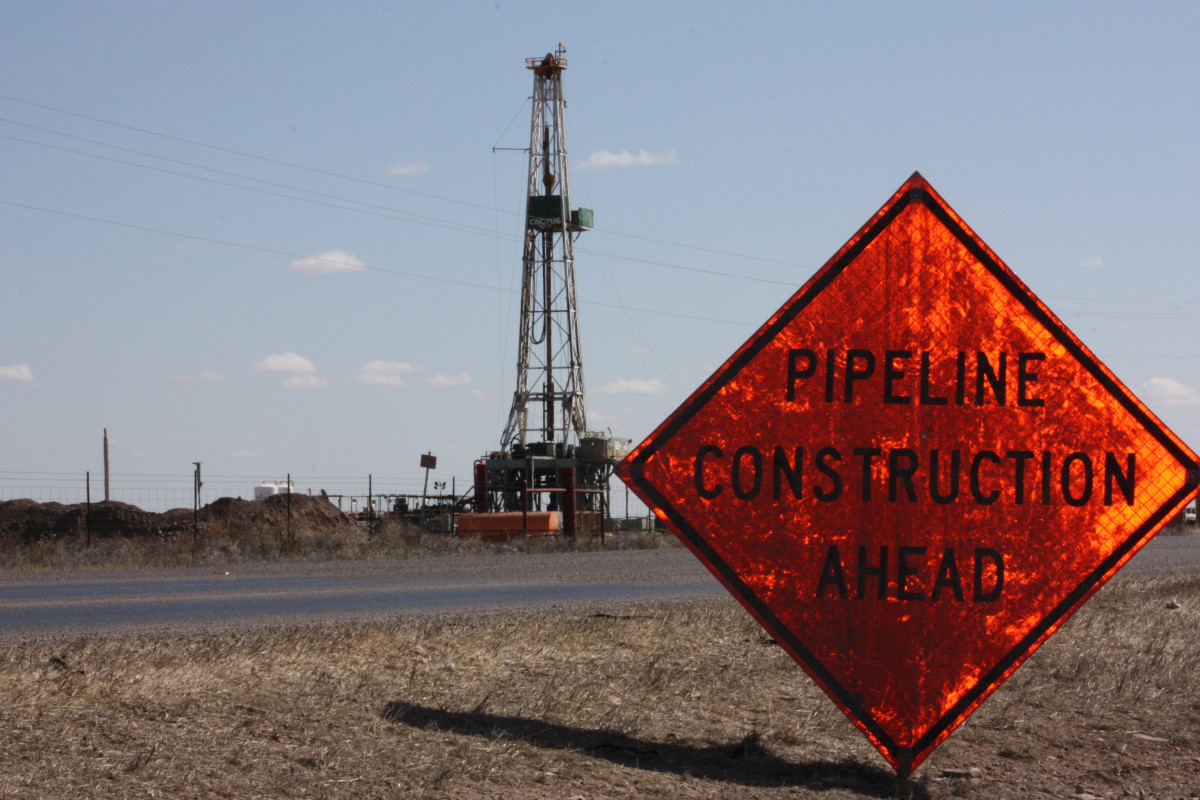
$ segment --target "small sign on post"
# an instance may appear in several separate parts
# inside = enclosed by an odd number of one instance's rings
[[[1200,482],[1198,458],[1115,377],[967,226],[918,173],[913,175],[859,232],[617,468],[620,476],[816,681],[902,777],[908,775],[1048,637],[1193,497]]]
[[[420,455],[420,466],[425,469],[425,476],[423,488],[422,517],[425,515],[428,503],[428,490],[429,470],[436,468],[437,462],[437,458],[430,453]]]

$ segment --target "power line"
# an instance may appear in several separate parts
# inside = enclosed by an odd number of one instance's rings
[[[361,206],[356,208],[216,180],[21,138],[0,134],[2,138],[186,178],[333,208],[505,240],[514,241],[519,237],[488,229],[280,183],[155,154],[1,117],[3,122],[100,146],[288,190]],[[30,101],[1,93],[0,99],[117,128],[241,157],[356,183],[498,213],[517,214],[508,210],[416,190],[229,148]],[[579,252],[611,259],[725,278],[798,288],[794,281],[782,281],[643,258],[580,248]],[[728,257],[816,270],[814,266],[602,229],[597,229],[609,235]],[[273,250],[110,221],[30,206],[24,207],[152,232],[297,257],[307,257]],[[1137,303],[1194,307],[1197,301],[1113,299],[1046,295],[1043,299],[1106,303]],[[1093,312],[1063,312],[1078,316],[1118,316],[1124,318],[1187,319],[1196,315],[1165,316],[1153,314],[1136,315],[1097,311]],[[368,268],[412,277],[504,291],[478,284],[378,268]]]
[[[814,271],[819,267],[795,262],[737,253],[694,245],[674,242],[633,234],[622,233],[605,229],[596,229],[609,235],[642,241],[717,255],[792,267],[797,267]]]
[[[1116,319],[1141,319],[1164,320],[1184,320],[1200,318],[1200,311],[1187,313],[1135,312],[1058,310],[1054,312],[1061,316],[1065,316],[1085,318]]]
[[[342,266],[341,262],[331,259],[310,256],[294,252],[235,242],[128,223],[0,199],[0,204],[56,215],[146,232],[280,256],[315,260],[335,265]],[[506,291],[497,287],[471,282],[387,268],[364,265],[361,269],[436,282],[495,291]]]
[[[174,159],[170,159],[139,151],[108,145],[102,145],[117,149],[246,180],[253,181],[266,185],[363,206],[365,208],[357,208],[224,181],[96,154],[0,133],[1,138],[155,172],[306,203],[401,221],[406,221],[483,236],[515,239],[515,236],[500,234],[492,230],[369,203],[339,196],[242,175]]]
[[[1,99],[110,126],[256,160],[362,184],[479,209],[519,216],[517,212],[416,190],[250,153],[109,120],[1,94]],[[815,269],[810,265],[710,248],[603,229],[598,229],[610,235],[723,256],[779,265]],[[11,120],[5,118],[1,121],[107,147],[271,185],[275,185],[268,181],[123,147]],[[320,193],[294,187],[288,188],[320,195]],[[724,273],[713,272],[731,277],[747,277]],[[360,202],[337,197],[346,202]],[[651,264],[665,265],[659,262],[647,261]]]
[[[1045,299],[1083,302],[1106,303],[1121,303],[1155,305],[1188,306],[1200,304],[1200,301],[1184,300],[1149,300],[1126,298],[1096,298],[1056,295],[1039,295]]]
[[[128,223],[0,199],[0,204],[55,215],[145,232],[285,257],[309,259],[340,266],[342,262],[332,259],[304,255],[294,252],[235,242]],[[364,265],[362,269],[369,271],[509,294],[514,294],[514,290],[472,282],[382,267]],[[642,313],[734,325],[746,325],[739,321],[667,312],[655,309],[629,308]],[[616,308],[620,307],[601,303],[586,302],[582,304]]]
[[[0,94],[1,99],[139,133],[255,160],[376,187],[486,210],[491,210],[487,206],[362,178],[250,153],[139,127],[67,110],[6,95]]]
[[[112,220],[0,199],[1,204],[33,211],[156,234],[296,259],[316,260],[338,266],[343,266],[339,261],[272,248],[235,242]],[[514,290],[485,284],[383,267],[364,265],[363,270],[508,294],[513,294]],[[582,301],[582,305],[611,308],[668,317],[740,326],[754,326],[743,321],[663,311],[659,309],[640,308],[618,304],[609,304],[592,301]],[[1123,314],[1116,312],[1059,312],[1068,316],[1090,316],[1115,318],[1190,319],[1200,315],[1194,314],[1166,315],[1148,313],[1140,314]],[[689,268],[676,265],[657,264],[661,266],[671,266],[689,271],[706,272],[697,268]],[[617,255],[599,253],[611,258],[622,258]],[[657,263],[639,259],[630,259],[644,263]],[[763,280],[767,283],[780,283]]]
[[[600,251],[596,251],[585,248],[578,248],[576,252],[617,260],[643,264],[670,269],[752,282],[789,287],[797,290],[800,286],[794,281],[782,281],[702,268],[686,266],[662,261]]]
[[[76,112],[7,95],[0,94],[1,99],[118,128],[229,154],[366,185],[489,211],[518,215],[517,212],[488,206],[363,178],[207,143]],[[605,230],[611,235],[720,255],[789,266],[807,266],[801,264],[662,240],[633,234],[626,234]],[[3,121],[138,154],[170,161],[175,160],[138,151],[18,122],[3,118]],[[218,172],[222,171],[180,161],[174,162]],[[237,175],[250,180],[260,180],[246,176]]]
[[[190,174],[0,133],[0,138],[169,175],[336,209],[425,225],[508,241],[518,241],[517,236],[439,218],[414,213],[331,194],[266,180],[120,146],[0,118],[0,122],[7,122],[100,146],[279,188],[362,206],[356,208]],[[579,248],[578,252],[612,259],[713,276],[795,288],[795,281],[782,281],[717,270],[687,266],[659,260]],[[800,265],[684,245],[672,245],[705,252],[795,266]],[[671,245],[672,243],[639,236],[602,231],[607,234]]]

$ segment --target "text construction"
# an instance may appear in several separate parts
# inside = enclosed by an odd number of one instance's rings
[[[1050,505],[1133,504],[1137,487],[1137,461],[1135,453],[1083,448],[1035,449],[1020,441],[974,448],[961,442],[928,442],[920,448],[883,446],[867,432],[856,434],[853,441],[788,441],[729,444],[701,443],[692,460],[692,484],[699,498],[710,501],[722,497],[745,503],[793,501],[887,503]],[[984,407],[1009,406],[1035,414],[1045,411],[1045,399],[1039,391],[1040,368],[1048,358],[1044,352],[936,352],[907,349],[872,350],[864,348],[825,349],[790,348],[787,353],[782,385],[783,407],[805,401],[802,413],[820,415],[825,404],[875,404],[885,407],[913,405],[963,407],[952,413],[971,414]]]

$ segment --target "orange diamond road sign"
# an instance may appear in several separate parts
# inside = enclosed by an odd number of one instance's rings
[[[1200,477],[1197,457],[1112,374],[965,224],[919,174],[914,174],[860,231],[618,467],[620,475],[861,729],[902,777],[907,775],[1089,597],[1194,496]]]

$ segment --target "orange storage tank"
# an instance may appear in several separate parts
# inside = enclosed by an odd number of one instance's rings
[[[539,512],[509,512],[464,514],[457,516],[457,533],[459,537],[475,537],[485,539],[508,539],[523,535],[555,535],[561,532],[559,515],[557,511],[543,511]]]

